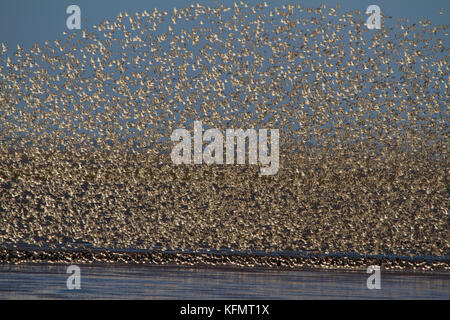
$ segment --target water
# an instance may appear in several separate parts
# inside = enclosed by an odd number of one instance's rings
[[[221,268],[181,267],[125,265],[81,265],[81,290],[68,290],[66,286],[67,274],[67,265],[10,265],[2,264],[0,268],[0,299],[348,299],[450,299],[450,276],[443,274],[429,274],[381,273],[381,290],[368,290],[366,284],[368,275],[364,272],[301,271],[282,271]]]

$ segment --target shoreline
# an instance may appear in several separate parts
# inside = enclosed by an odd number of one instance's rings
[[[56,264],[123,265],[172,266],[176,267],[185,266],[189,267],[224,268],[235,268],[240,270],[289,271],[365,271],[369,265],[379,265],[383,271],[399,273],[426,274],[450,274],[450,261],[438,259],[413,259],[409,260],[396,258],[390,259],[386,257],[378,258],[339,256],[326,256],[319,257],[318,255],[300,256],[264,255],[244,254],[201,253],[157,252],[127,252],[115,250],[94,251],[86,250],[22,250],[0,249],[0,264]]]

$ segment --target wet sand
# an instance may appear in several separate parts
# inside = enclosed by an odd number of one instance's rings
[[[171,267],[110,264],[81,265],[81,290],[68,290],[66,286],[67,277],[66,270],[68,265],[30,264],[12,265],[0,264],[0,299],[450,299],[450,279],[448,275],[437,274],[429,275],[421,274],[381,272],[381,290],[368,290],[365,284],[369,275],[364,272],[301,271],[257,269]]]

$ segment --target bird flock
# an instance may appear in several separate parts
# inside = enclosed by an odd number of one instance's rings
[[[231,252],[295,252],[380,254],[384,256],[445,256],[449,254],[448,127],[448,26],[422,19],[417,24],[385,15],[381,30],[370,30],[365,26],[366,14],[357,10],[344,12],[337,7],[306,8],[295,4],[277,8],[263,3],[251,6],[241,2],[230,7],[193,5],[168,12],[155,9],[134,14],[120,13],[114,21],[105,21],[89,29],[67,32],[61,38],[28,48],[0,46],[0,248],[120,249],[173,250],[196,252],[203,250],[225,250]],[[194,121],[202,121],[204,128],[271,128],[280,130],[280,170],[275,176],[261,176],[256,165],[174,165],[170,159],[171,132],[178,128],[192,128]]]

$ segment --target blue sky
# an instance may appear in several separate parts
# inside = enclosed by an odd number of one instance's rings
[[[90,30],[92,26],[104,20],[115,18],[119,12],[126,11],[130,13],[157,8],[163,10],[169,10],[175,7],[179,8],[188,6],[193,3],[199,3],[212,6],[220,4],[231,6],[235,1],[226,0],[222,1],[215,0],[201,1],[172,0],[168,1],[142,0],[130,0],[126,1],[120,0],[0,0],[0,42],[6,43],[9,48],[16,48],[18,43],[25,48],[29,48],[34,43],[40,44],[46,41],[61,38],[63,31],[68,31],[66,27],[66,9],[71,3],[80,6],[82,17],[82,29]],[[317,7],[323,3],[330,7],[335,7],[337,3],[343,11],[359,9],[363,13],[367,7],[372,4],[378,5],[384,14],[393,16],[395,22],[398,18],[406,18],[412,22],[417,22],[421,19],[430,19],[434,25],[448,24],[449,20],[450,6],[450,0],[433,0],[429,1],[413,0],[346,0],[316,1],[312,0],[304,1],[266,1],[272,6],[279,6],[290,3],[302,5],[306,7]],[[265,1],[245,1],[247,3],[252,4]],[[438,14],[441,8],[445,9],[443,14]]]

